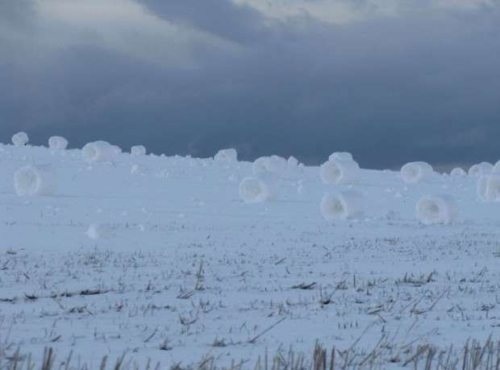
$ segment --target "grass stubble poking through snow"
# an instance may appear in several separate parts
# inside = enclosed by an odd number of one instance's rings
[[[500,279],[498,229],[500,218],[495,170],[479,174],[455,170],[453,177],[435,172],[430,165],[414,163],[398,172],[362,170],[349,153],[335,152],[321,168],[303,166],[295,159],[276,156],[263,157],[252,163],[237,161],[237,153],[229,148],[208,159],[147,155],[141,147],[126,154],[108,142],[94,142],[79,150],[0,145],[2,179],[0,185],[0,366],[13,369],[46,363],[45,368],[99,368],[106,357],[107,367],[132,368],[191,368],[330,369],[387,368],[494,369],[498,362],[497,329],[500,325],[500,309],[496,295]]]

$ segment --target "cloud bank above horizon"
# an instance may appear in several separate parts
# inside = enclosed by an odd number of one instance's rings
[[[125,148],[135,144],[143,144],[156,153],[210,156],[222,147],[236,147],[245,159],[271,154],[294,155],[308,163],[321,163],[332,151],[343,150],[353,152],[363,166],[380,168],[397,166],[407,161],[420,159],[443,165],[500,160],[496,138],[500,136],[500,68],[500,2],[496,0],[222,0],[16,0],[0,0],[0,141],[7,142],[15,131],[28,131],[34,143],[45,143],[50,135],[65,135],[77,148],[92,140],[106,139]]]

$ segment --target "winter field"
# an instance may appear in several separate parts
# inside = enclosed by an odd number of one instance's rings
[[[145,155],[140,147],[127,154],[104,144],[82,150],[64,150],[64,143],[52,141],[52,148],[25,146],[23,140],[17,146],[0,144],[0,366],[7,368],[15,358],[39,364],[46,348],[54,348],[57,363],[65,363],[71,353],[70,368],[100,368],[101,359],[108,355],[110,364],[125,354],[124,366],[145,368],[148,361],[163,368],[215,367],[252,368],[310,368],[316,343],[335,355],[335,368],[458,368],[494,368],[498,365],[497,342],[500,337],[500,202],[500,185],[490,165],[475,166],[469,173],[438,174],[419,162],[401,172],[362,170],[345,153],[334,156],[322,168],[308,167],[274,157],[252,163],[236,161],[232,151],[221,152],[215,159]]]

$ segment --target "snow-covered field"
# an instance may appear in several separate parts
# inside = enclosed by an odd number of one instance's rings
[[[382,343],[388,350],[382,368],[400,368],[420,344],[432,344],[438,348],[461,347],[470,338],[485,341],[490,334],[497,340],[500,323],[500,203],[479,201],[476,189],[477,177],[433,175],[417,183],[404,183],[399,172],[362,170],[355,181],[339,185],[324,185],[318,167],[291,166],[273,182],[274,198],[263,202],[245,204],[238,189],[242,180],[253,175],[252,163],[232,161],[231,155],[218,160],[144,155],[138,148],[135,155],[122,153],[112,162],[85,162],[81,150],[50,149],[41,147],[1,145],[0,156],[0,358],[11,356],[17,349],[41,357],[45,347],[53,347],[62,359],[72,351],[73,358],[96,367],[102,356],[118,357],[123,353],[137,361],[153,360],[165,366],[194,364],[209,353],[222,365],[245,359],[251,369],[260,355],[282,351],[310,352],[317,341],[327,348],[349,349],[354,347],[367,354]],[[49,177],[58,187],[48,196],[17,196],[13,184],[14,173],[25,165],[50,166]],[[325,193],[346,190],[362,193],[362,214],[353,219],[326,221],[319,209]],[[458,212],[451,224],[425,225],[416,218],[416,205],[422,196],[437,194],[453,196]]]

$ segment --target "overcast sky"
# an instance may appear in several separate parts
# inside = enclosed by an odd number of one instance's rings
[[[156,153],[210,156],[222,147],[236,147],[245,160],[268,154],[293,155],[308,163],[320,163],[333,151],[351,151],[363,167],[396,167],[410,160],[425,160],[437,165],[467,164],[483,160],[496,161],[500,156],[500,0],[489,0],[0,0],[0,142],[8,142],[13,133],[25,129],[34,144],[44,144],[51,135],[64,135],[74,148],[96,139],[108,140],[126,149],[134,144],[143,144]]]

